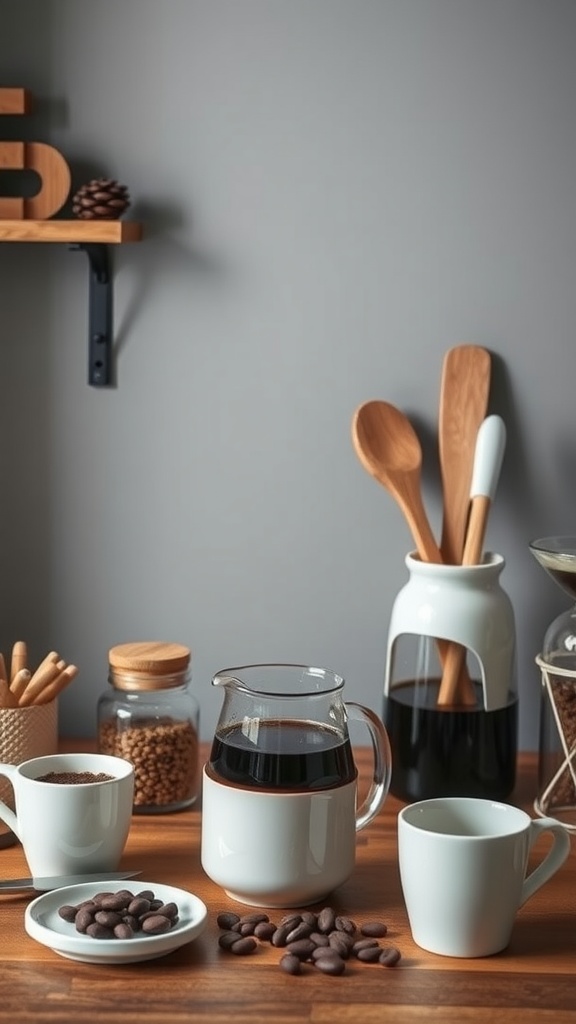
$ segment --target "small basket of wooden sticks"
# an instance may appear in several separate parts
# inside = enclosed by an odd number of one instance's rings
[[[29,759],[56,753],[58,748],[58,725],[57,698],[62,691],[78,674],[76,666],[67,664],[55,651],[50,652],[35,669],[29,668],[27,646],[22,640],[13,645],[9,666],[0,652],[0,763],[19,764]],[[0,783],[0,799],[14,810],[14,799],[12,787],[4,778]],[[8,828],[0,822],[0,847],[12,844],[16,839]]]
[[[44,705],[51,703],[78,674],[77,666],[67,664],[56,651],[50,651],[33,672],[29,667],[27,648],[24,641],[17,641],[12,650],[9,672],[2,654],[0,651],[0,709]]]

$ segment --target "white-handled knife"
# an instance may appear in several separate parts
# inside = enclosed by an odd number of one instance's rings
[[[114,879],[126,879],[138,876],[141,872],[102,872],[91,874],[84,874],[48,877],[34,877],[5,880],[0,880],[0,893],[33,890],[40,892],[50,891],[78,884],[94,882],[102,882]]]

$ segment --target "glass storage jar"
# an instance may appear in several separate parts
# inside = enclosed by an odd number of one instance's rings
[[[199,709],[196,699],[189,690],[191,654],[189,648],[179,644],[160,642],[139,642],[117,645],[109,651],[109,689],[99,698],[98,709],[98,751],[127,759],[134,765],[135,777],[134,813],[163,813],[181,810],[193,804],[199,793],[198,739]]]
[[[541,653],[535,658],[541,672],[541,690],[538,777],[538,789],[533,809],[541,816],[552,816],[558,819],[572,832],[576,831],[576,604],[554,618],[545,633]],[[550,536],[531,541],[530,551],[547,573],[573,601],[576,597],[576,536]]]

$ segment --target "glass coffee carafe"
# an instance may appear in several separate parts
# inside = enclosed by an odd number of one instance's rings
[[[212,684],[222,689],[223,701],[209,758],[203,769],[203,794],[201,860],[204,871],[234,899],[256,906],[281,907],[306,905],[324,898],[350,876],[355,863],[356,834],[377,816],[386,798],[390,782],[391,756],[387,734],[381,719],[367,707],[343,699],[344,678],[327,669],[295,664],[267,664],[226,669],[213,676]],[[368,729],[373,761],[359,788],[347,720],[356,719]]]
[[[536,812],[543,816],[554,816],[560,820],[572,831],[576,831],[576,604],[569,608],[554,619],[545,633],[541,652],[536,659],[541,671],[541,694],[538,779],[538,791],[534,804]],[[540,565],[574,602],[576,598],[576,535],[544,537],[530,542],[530,550]]]

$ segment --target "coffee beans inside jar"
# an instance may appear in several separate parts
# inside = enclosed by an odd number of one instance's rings
[[[98,705],[98,748],[100,752],[124,758],[133,764],[135,780],[134,813],[162,813],[179,810],[191,805],[197,798],[199,790],[198,735],[199,714],[197,701],[189,690],[190,649],[181,645],[165,643],[130,643],[113,647],[109,653],[109,680],[111,687],[100,699]]]

